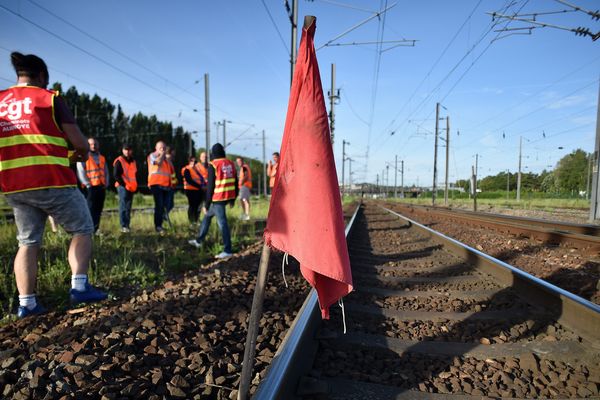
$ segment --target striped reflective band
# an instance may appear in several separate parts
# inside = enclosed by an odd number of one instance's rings
[[[223,187],[219,187],[214,189],[214,193],[221,193],[231,191],[235,191],[235,186],[227,186]]]
[[[10,160],[0,161],[0,171],[4,171],[16,168],[38,165],[59,165],[69,167],[69,162],[68,158],[64,157],[48,156],[32,156],[30,157],[26,157],[15,159]]]
[[[171,174],[167,172],[163,172],[159,170],[155,172],[150,172],[150,175],[159,175],[171,177]]]
[[[229,183],[233,183],[235,182],[235,178],[227,178],[225,179],[217,180],[215,183],[215,185],[220,186],[218,185],[223,185]]]
[[[0,148],[12,146],[16,145],[29,144],[47,144],[65,147],[67,147],[67,143],[65,139],[60,137],[45,135],[39,135],[36,134],[32,135],[18,135],[4,138],[0,138]]]

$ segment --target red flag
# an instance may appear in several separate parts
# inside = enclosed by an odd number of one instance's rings
[[[275,185],[273,189],[264,240],[271,247],[290,254],[299,261],[302,274],[317,292],[323,319],[329,319],[329,306],[352,291],[352,280],[340,196],[327,116],[314,46],[315,20],[310,26],[303,29],[290,96]]]

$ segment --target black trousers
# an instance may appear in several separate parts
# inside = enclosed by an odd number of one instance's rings
[[[106,192],[106,188],[103,186],[92,186],[87,188],[87,192],[86,196],[88,207],[90,211],[92,218],[94,226],[95,233],[99,228],[100,220],[103,209],[105,198]]]
[[[188,219],[190,223],[197,223],[199,219],[200,213],[200,206],[203,201],[206,193],[202,190],[184,190],[188,200]]]
[[[154,198],[155,205],[154,216],[154,224],[156,229],[160,228],[162,229],[163,218],[164,218],[165,207],[167,203],[170,188],[166,187],[162,187],[157,185],[150,186],[152,194]]]

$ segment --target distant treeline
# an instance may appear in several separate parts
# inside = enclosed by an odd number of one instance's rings
[[[159,140],[163,140],[173,151],[173,158],[180,186],[181,182],[180,169],[188,163],[190,137],[191,133],[180,126],[175,127],[171,122],[159,121],[155,115],[149,116],[139,113],[129,116],[124,113],[120,105],[114,105],[108,99],[102,98],[96,94],[92,96],[85,93],[79,93],[74,85],[64,92],[60,83],[53,83],[53,89],[59,90],[76,119],[78,125],[85,136],[94,137],[100,142],[100,151],[106,158],[111,167],[109,171],[112,175],[112,161],[121,154],[121,147],[123,143],[129,143],[133,149],[133,155],[138,166],[138,181],[141,186],[147,185],[147,171],[146,158],[148,154],[154,150],[155,143]],[[252,170],[254,187],[257,188],[262,169],[262,163],[255,160],[247,160]],[[203,148],[196,149],[192,140],[192,154],[198,155]],[[228,154],[228,158],[235,158],[235,154]]]
[[[561,159],[553,170],[544,170],[539,174],[528,172],[522,172],[521,177],[521,190],[528,191],[561,194],[576,194],[587,191],[588,181],[591,186],[590,167],[590,154],[580,149],[579,148]],[[514,191],[517,187],[517,172],[512,172],[508,173],[504,171],[492,176],[488,176],[478,180],[478,187],[483,191],[506,191],[508,182],[509,190]],[[457,180],[456,185],[467,190],[469,189],[469,180]]]

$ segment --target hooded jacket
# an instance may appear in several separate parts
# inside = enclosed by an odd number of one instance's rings
[[[205,206],[207,210],[211,205],[214,192],[215,188],[216,176],[216,172],[214,167],[209,162],[208,167],[208,175]],[[220,143],[216,143],[216,144],[212,146],[210,153],[210,159],[225,158],[226,156],[225,151],[223,147]],[[235,185],[236,198],[237,198],[239,191],[238,185]],[[235,204],[235,198],[226,203],[231,203]],[[235,169],[234,170],[234,174],[237,175]],[[235,176],[236,182],[237,180],[237,176]]]

